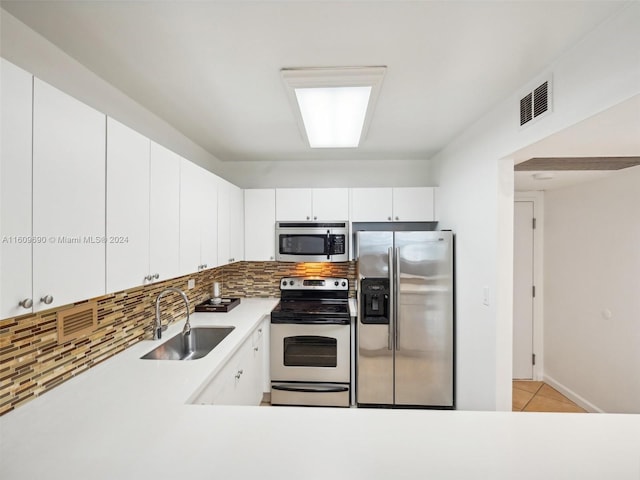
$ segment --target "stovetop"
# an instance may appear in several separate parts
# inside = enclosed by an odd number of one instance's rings
[[[318,277],[286,277],[281,280],[281,300],[271,313],[271,321],[310,322],[314,321],[326,323],[337,322],[343,323],[350,320],[348,300],[348,280],[340,278]]]

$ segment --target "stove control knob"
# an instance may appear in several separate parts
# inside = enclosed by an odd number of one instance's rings
[[[294,281],[292,280],[290,280],[289,285],[292,286],[294,285]]]
[[[282,282],[283,287],[286,286],[287,282],[285,281]]]
[[[346,282],[344,280],[341,285],[343,286],[341,287],[345,287],[346,286]]]
[[[339,283],[338,281],[335,281],[334,284],[336,287],[340,284]]]

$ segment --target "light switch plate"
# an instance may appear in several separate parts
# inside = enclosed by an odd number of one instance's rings
[[[490,287],[486,286],[484,287],[483,288],[483,305],[488,306],[489,306],[489,288]]]
[[[188,282],[188,289],[193,289],[195,286],[195,279],[189,279]]]

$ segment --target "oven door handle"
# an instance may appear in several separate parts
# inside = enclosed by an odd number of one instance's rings
[[[276,390],[296,392],[326,393],[348,392],[349,388],[348,387],[336,386],[319,386],[315,387],[307,386],[294,386],[272,385],[272,389]]]

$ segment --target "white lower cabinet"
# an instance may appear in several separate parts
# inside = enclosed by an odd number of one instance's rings
[[[264,370],[266,351],[265,338],[264,334],[269,317],[265,317],[238,349],[220,372],[201,390],[192,403],[197,404],[238,405],[259,405],[262,398],[264,386]]]

